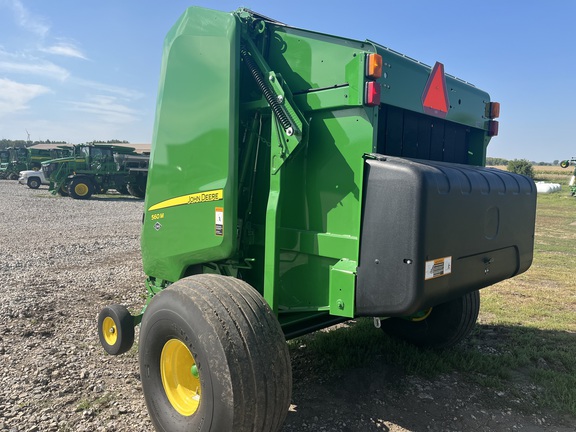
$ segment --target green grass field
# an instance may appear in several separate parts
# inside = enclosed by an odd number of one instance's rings
[[[568,188],[564,185],[561,192],[538,196],[534,259],[532,267],[522,275],[482,290],[481,295],[482,306],[478,323],[470,338],[456,347],[442,352],[420,350],[401,342],[385,337],[380,330],[374,328],[371,319],[356,320],[332,331],[323,331],[289,342],[294,356],[298,362],[299,347],[306,345],[307,362],[315,364],[321,373],[341,371],[350,368],[385,363],[400,367],[405,373],[431,378],[446,373],[457,372],[466,380],[494,389],[506,389],[523,401],[527,410],[541,407],[576,416],[576,277],[576,198],[568,196]],[[553,181],[541,174],[548,181]]]

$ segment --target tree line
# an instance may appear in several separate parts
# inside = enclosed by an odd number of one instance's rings
[[[486,157],[486,166],[508,166],[511,160],[501,158],[491,157]],[[560,162],[559,160],[555,160],[552,162],[541,162],[529,161],[532,165],[543,166],[557,166]],[[525,160],[524,158],[520,160]],[[512,160],[516,161],[517,159]]]

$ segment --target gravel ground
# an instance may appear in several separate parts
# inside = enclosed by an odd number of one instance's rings
[[[140,388],[136,349],[118,358],[107,355],[100,346],[97,333],[96,318],[101,308],[107,304],[120,303],[138,311],[143,304],[144,280],[140,256],[139,233],[144,201],[128,198],[99,198],[83,201],[51,196],[45,188],[32,190],[13,181],[0,181],[0,280],[4,283],[0,295],[0,431],[137,431],[152,430]]]
[[[135,312],[144,304],[144,276],[141,265],[139,240],[143,201],[121,196],[99,197],[86,201],[51,196],[45,188],[32,190],[13,181],[0,181],[0,280],[4,283],[0,295],[0,432],[80,431],[153,431],[144,402],[140,382],[136,348],[121,356],[114,357],[106,354],[98,342],[96,319],[101,307],[119,302]],[[568,432],[576,430],[576,418],[538,411],[527,413],[519,409],[519,404],[505,392],[496,392],[467,383],[454,373],[431,381],[405,375],[400,371],[384,364],[374,368],[353,368],[335,376],[324,375],[308,356],[304,348],[292,353],[294,380],[292,403],[283,432],[319,431],[356,432],[483,431]]]

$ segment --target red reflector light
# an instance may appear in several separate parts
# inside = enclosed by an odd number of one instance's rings
[[[379,79],[382,75],[382,71],[383,61],[381,55],[375,53],[371,53],[366,56],[366,77],[373,79]]]
[[[498,118],[500,114],[500,103],[496,102],[488,102],[490,103],[486,103],[485,116],[486,117],[490,119]]]
[[[422,95],[422,101],[423,109],[425,113],[439,117],[445,117],[449,109],[449,102],[445,80],[444,67],[442,63],[436,62],[436,63],[429,77]]]
[[[499,122],[494,120],[490,120],[488,123],[488,136],[493,137],[493,136],[497,136],[499,131]]]
[[[365,105],[370,106],[376,106],[380,105],[381,97],[381,88],[380,84],[374,81],[366,82],[365,91]]]

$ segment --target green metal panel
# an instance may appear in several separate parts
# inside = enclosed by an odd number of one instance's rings
[[[271,26],[274,34],[270,37],[269,62],[273,69],[281,73],[295,95],[313,89],[329,89],[339,86],[348,87],[350,92],[353,96],[352,101],[342,101],[342,105],[353,103],[357,105],[362,105],[364,77],[360,72],[364,70],[358,66],[363,63],[365,52],[376,52],[373,44],[290,27],[276,26]],[[350,63],[355,69],[351,75]]]
[[[432,69],[424,64],[380,45],[376,45],[377,51],[383,58],[383,75],[378,81],[382,86],[382,103],[388,104],[420,113],[424,112],[422,106],[422,96]],[[449,101],[449,111],[445,119],[480,129],[487,130],[486,120],[484,116],[485,104],[490,101],[490,95],[468,83],[446,74],[446,82]]]
[[[330,269],[330,313],[333,315],[353,318],[355,310],[354,306],[355,294],[354,290],[356,279],[356,270],[358,262],[343,259]]]
[[[278,169],[273,159],[283,139],[274,120],[264,117],[263,136],[271,155],[258,165],[270,164],[269,169],[257,172],[255,196],[265,203],[252,212],[252,221],[264,224],[261,228],[255,225],[255,244],[264,246],[265,252],[257,252],[258,246],[249,253],[255,257],[253,271],[243,272],[252,285],[262,292],[272,308],[280,314],[280,321],[294,323],[294,313],[328,312],[331,307],[330,290],[331,270],[342,258],[357,263],[358,258],[363,176],[363,154],[374,151],[378,108],[363,106],[366,53],[374,51],[374,47],[370,44],[267,23],[267,30],[256,36],[256,44],[264,53],[263,65],[259,63],[266,75],[280,77],[294,96],[293,101],[308,122],[307,141],[296,148]],[[348,315],[353,307],[354,275],[348,272],[346,277],[336,276],[340,289],[346,284]],[[253,98],[256,92],[245,91],[241,107],[247,110],[268,109]],[[251,80],[247,78],[242,80],[242,88],[250,88]],[[283,314],[292,317],[284,321]]]
[[[168,34],[165,43],[146,197],[142,240],[143,264],[146,275],[171,281],[181,278],[190,264],[226,259],[234,251],[236,242],[237,132],[237,70],[239,47],[236,20],[233,15],[200,8],[189,8]]]
[[[284,167],[281,207],[282,220],[278,234],[280,254],[279,274],[280,292],[277,299],[280,311],[307,310],[321,310],[333,307],[329,295],[330,269],[342,258],[357,262],[358,258],[362,196],[363,168],[363,154],[372,151],[374,126],[371,121],[373,108],[345,108],[336,110],[327,110],[311,113],[309,140],[306,148]],[[354,278],[348,278],[349,289],[353,294]]]

